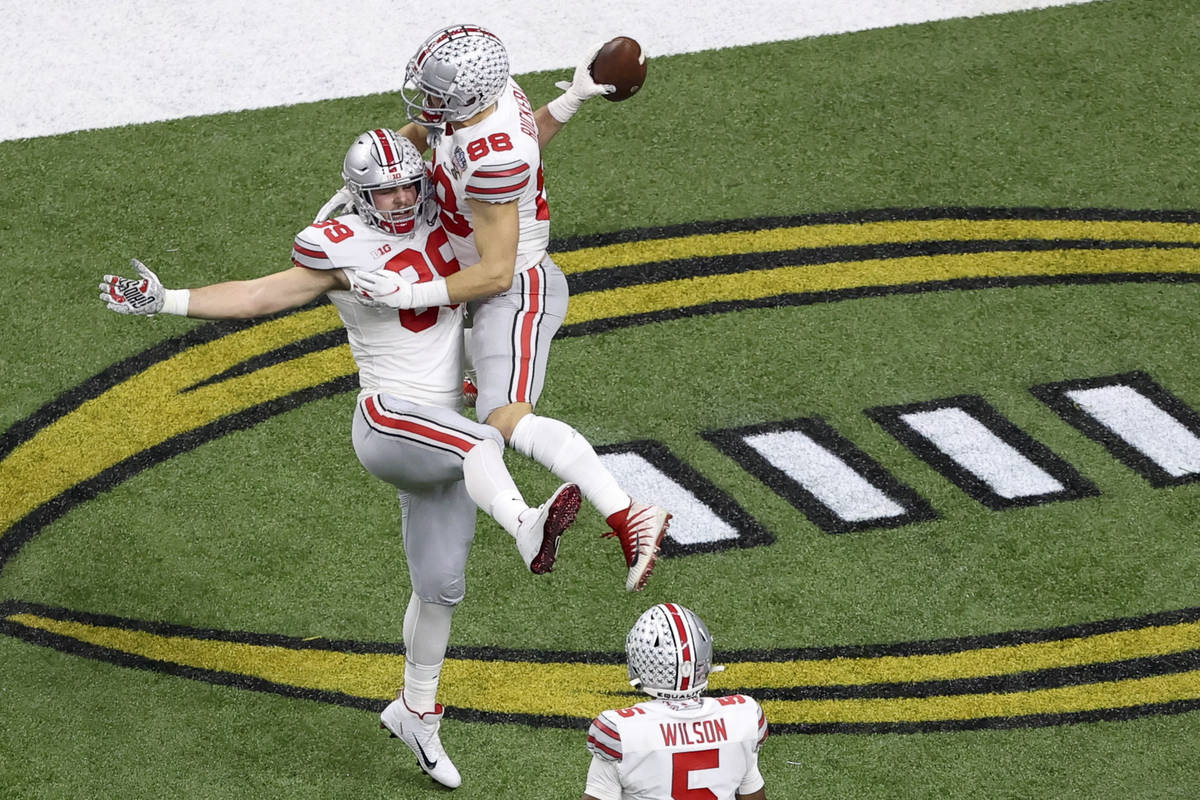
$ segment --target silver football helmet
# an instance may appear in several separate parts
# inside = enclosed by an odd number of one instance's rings
[[[431,129],[443,132],[446,124],[468,119],[495,102],[507,84],[509,76],[509,60],[505,47],[496,35],[479,25],[465,24],[446,28],[431,35],[420,47],[407,66],[402,94],[409,119]]]
[[[374,129],[359,136],[349,149],[344,160],[342,175],[347,190],[353,196],[356,213],[370,226],[387,233],[407,238],[414,234],[418,223],[428,223],[432,201],[431,183],[426,174],[425,163],[421,155],[408,139],[386,129]],[[377,207],[375,191],[404,186],[416,186],[416,197],[413,203],[400,208],[384,210]]]
[[[712,666],[712,637],[702,620],[686,607],[671,603],[654,605],[641,615],[627,636],[626,647],[628,674],[631,685],[654,697],[664,699],[682,699],[696,697],[706,689]]]

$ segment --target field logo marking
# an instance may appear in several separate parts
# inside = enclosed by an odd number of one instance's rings
[[[567,337],[696,315],[923,292],[1110,282],[1200,283],[1200,214],[1024,209],[915,209],[689,225],[563,241],[555,257],[570,277],[573,299],[562,335]],[[732,654],[732,667],[713,688],[754,692],[780,732],[906,732],[1042,725],[1196,710],[1200,705],[1200,608],[1065,628],[893,645]],[[169,458],[313,400],[353,390],[355,370],[335,310],[326,303],[257,323],[211,323],[118,364],[53,401],[0,435],[0,568],[44,527],[86,500]],[[372,709],[380,708],[404,669],[397,646],[194,629],[108,617],[11,600],[0,603],[0,632],[67,652],[201,680]],[[832,533],[936,518],[936,511],[826,423],[816,417],[703,435],[791,502]],[[962,397],[867,411],[895,437],[981,502],[993,509],[1088,495],[1095,488],[1060,458],[1005,421],[979,397]],[[622,691],[618,654],[548,654],[458,648],[447,663],[447,702],[460,718],[578,726]],[[1193,482],[1200,476],[1200,417],[1145,374],[1034,386],[1033,394],[1157,487]],[[690,550],[770,542],[772,537],[737,504],[658,442],[637,442],[599,449],[609,465],[629,468],[659,490],[674,492],[714,534],[704,541],[675,543]],[[533,704],[515,687],[570,686]],[[865,490],[848,494],[826,471]],[[471,672],[486,671],[494,680],[471,680]],[[978,461],[978,446],[996,457]]]

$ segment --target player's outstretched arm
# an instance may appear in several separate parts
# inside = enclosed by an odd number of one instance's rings
[[[131,263],[139,275],[136,279],[106,274],[99,286],[101,300],[112,310],[120,314],[151,315],[162,313],[206,319],[243,319],[263,316],[303,305],[331,290],[349,288],[349,283],[340,269],[326,271],[295,267],[251,280],[225,282],[191,289],[173,290],[164,287],[156,274],[138,260],[134,258]]]
[[[539,108],[534,114],[539,134],[539,144],[543,149],[578,110],[584,101],[600,95],[609,94],[616,90],[611,84],[598,84],[593,80],[590,70],[593,61],[604,43],[597,43],[589,49],[585,56],[576,67],[571,82],[559,81],[555,85],[564,91],[562,95]]]
[[[349,282],[341,270],[318,270],[295,266],[251,280],[224,282],[190,290],[189,317],[211,319],[240,319],[260,317],[301,306],[332,290],[349,289]]]

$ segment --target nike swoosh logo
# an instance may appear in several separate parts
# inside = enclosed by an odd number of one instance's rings
[[[437,760],[431,761],[428,757],[418,741],[414,738],[414,742],[420,755],[423,764],[426,765],[429,770],[436,768],[437,764]]]

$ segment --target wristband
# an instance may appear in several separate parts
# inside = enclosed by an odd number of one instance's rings
[[[160,313],[170,314],[182,316],[187,316],[188,308],[190,300],[190,290],[186,289],[178,290],[165,289],[163,293],[163,304]]]
[[[565,124],[581,107],[583,100],[575,92],[568,90],[557,98],[549,102],[546,107],[551,116],[560,123]]]
[[[434,280],[412,284],[412,308],[428,308],[446,305],[450,305],[448,287],[444,279],[439,278]]]

